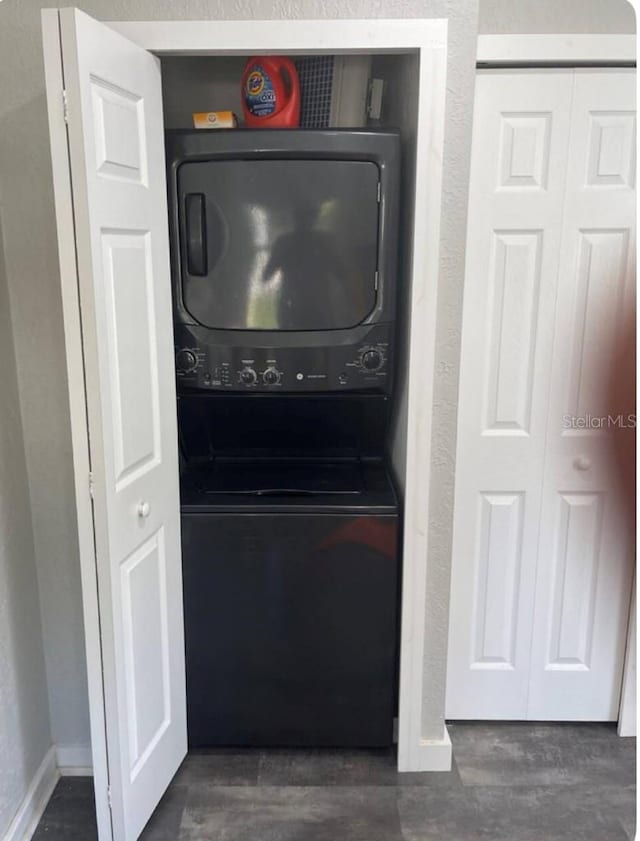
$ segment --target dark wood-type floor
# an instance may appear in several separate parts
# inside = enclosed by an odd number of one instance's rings
[[[144,841],[633,841],[635,834],[635,740],[617,738],[614,725],[552,725],[467,723],[450,725],[455,761],[451,773],[397,774],[392,751],[222,750],[189,754],[143,834]],[[94,841],[96,834],[91,778],[63,778],[59,783],[34,836],[34,841]]]

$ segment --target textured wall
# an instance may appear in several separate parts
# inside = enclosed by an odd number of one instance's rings
[[[162,58],[162,78],[164,121],[166,128],[180,128],[191,127],[193,112],[201,111],[232,110],[242,121],[241,91],[238,82],[242,75],[247,57],[212,57],[208,56],[192,57],[187,60],[180,57],[167,56]]]
[[[26,465],[16,375],[12,331],[2,248],[2,231],[0,226],[0,388],[0,538],[0,838],[4,835],[32,779],[51,743],[45,669]],[[0,222],[4,211],[0,204]]]
[[[0,160],[12,162],[0,172],[0,192],[6,203],[5,231],[7,272],[11,299],[41,601],[53,736],[55,742],[68,745],[88,743],[89,733],[84,660],[78,551],[74,531],[74,498],[62,320],[56,261],[55,228],[46,121],[39,13],[42,7],[64,4],[34,0],[6,0],[0,4],[0,52],[3,72],[0,93]],[[432,545],[434,572],[429,584],[425,656],[426,675],[424,705],[425,736],[440,737],[442,730],[448,604],[450,539],[458,343],[464,252],[464,234],[478,0],[217,0],[80,0],[75,4],[100,19],[387,17],[437,17],[449,19],[450,37],[444,190],[443,244],[438,343],[438,381],[436,385],[436,471],[433,484]]]
[[[483,34],[562,33],[588,33],[631,34],[636,32],[635,13],[631,3],[626,0],[549,0],[549,2],[536,2],[536,0],[480,0],[479,32]]]

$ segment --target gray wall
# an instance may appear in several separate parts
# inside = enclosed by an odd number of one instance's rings
[[[40,592],[53,740],[64,745],[89,743],[78,552],[74,530],[74,497],[62,319],[56,262],[55,227],[47,133],[39,14],[41,7],[63,4],[33,0],[0,3],[0,51],[3,75],[0,93],[0,160],[12,163],[0,172],[0,192],[6,199],[5,231],[7,271],[10,290]],[[449,579],[450,528],[453,474],[458,343],[475,51],[477,0],[250,0],[80,0],[77,5],[100,19],[387,17],[448,17],[450,37],[441,267],[435,426],[437,436],[432,516],[434,572],[430,583],[426,627],[425,737],[440,737],[442,732]]]
[[[241,78],[247,57],[226,56],[222,57],[199,56],[186,59],[179,57],[167,56],[162,59],[162,79],[164,119],[166,128],[190,128],[192,124],[192,113],[200,111],[233,110],[242,125],[243,119],[239,79]]]
[[[0,837],[3,837],[51,743],[39,603],[24,445],[20,411],[8,293],[2,246],[2,217],[4,210],[0,204],[0,524]]]
[[[537,0],[480,0],[479,33],[484,34],[503,34],[586,33],[631,34],[636,32],[635,13],[629,0],[548,0],[544,2]]]
[[[0,53],[2,64],[2,83],[0,91],[0,191],[4,206],[5,257],[12,312],[19,387],[33,523],[33,533],[40,590],[53,741],[68,745],[89,742],[89,730],[78,552],[75,528],[71,441],[66,390],[62,312],[56,263],[57,259],[39,16],[39,2],[0,3]]]

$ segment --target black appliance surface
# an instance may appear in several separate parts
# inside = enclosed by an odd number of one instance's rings
[[[359,463],[350,461],[336,462],[299,459],[286,461],[278,460],[274,463],[266,459],[258,463],[235,459],[217,459],[210,469],[202,472],[200,489],[206,494],[224,496],[230,494],[238,494],[244,496],[269,496],[273,497],[306,495],[313,496],[333,496],[346,494],[359,495],[362,491]]]
[[[182,294],[185,308],[197,323],[213,329],[302,331],[352,328],[366,319],[376,305],[378,214],[377,192],[379,173],[376,164],[360,161],[294,160],[214,160],[182,164],[178,171],[179,216],[183,247]],[[194,226],[205,231],[202,241],[194,232]],[[196,260],[192,252],[198,248],[200,259]],[[200,197],[194,208],[194,197]]]
[[[398,509],[397,499],[384,464],[379,460],[362,461],[319,459],[268,460],[248,461],[241,458],[221,458],[211,463],[190,466],[181,476],[181,509],[183,513],[218,513],[222,511],[239,512],[337,513],[358,514],[364,511],[376,514],[396,514]]]
[[[180,395],[178,401],[178,423],[183,457],[190,464],[203,462],[209,464],[218,457],[241,456],[246,459],[312,457],[316,459],[370,458],[382,455],[388,424],[390,399],[384,394],[278,394],[244,394],[194,392]]]
[[[390,393],[393,367],[393,327],[396,292],[400,158],[399,133],[388,130],[239,130],[219,132],[169,131],[166,137],[177,381],[179,390],[262,392],[313,392],[367,390]]]
[[[330,466],[306,462],[304,488],[291,493],[290,464],[242,463],[235,474],[233,462],[224,462],[220,475],[211,479],[209,464],[188,469],[182,479],[182,530],[189,743],[193,747],[231,745],[296,746],[381,746],[391,744],[396,685],[399,515],[395,494],[382,462]]]

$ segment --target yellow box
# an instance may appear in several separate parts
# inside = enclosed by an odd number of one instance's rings
[[[197,112],[193,113],[193,120],[194,128],[199,129],[208,129],[231,128],[237,127],[237,119],[235,114],[231,111],[215,111],[211,112]]]

